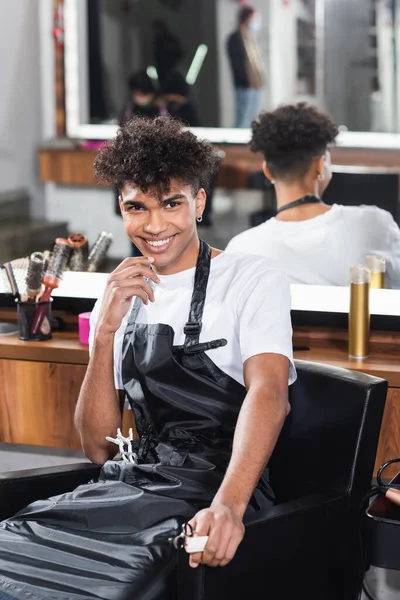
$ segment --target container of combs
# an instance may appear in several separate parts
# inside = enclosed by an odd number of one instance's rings
[[[72,248],[72,250],[68,266],[71,271],[87,271],[88,267],[89,248],[87,238],[84,234],[80,233],[74,233],[69,235],[68,240]]]
[[[19,338],[26,341],[44,341],[52,338],[50,322],[51,316],[51,302],[49,301],[44,303],[38,302],[42,290],[45,262],[44,254],[40,252],[35,252],[30,255],[24,284],[23,291],[17,299],[18,325]],[[40,327],[34,336],[32,333],[32,328],[35,314],[41,306],[44,312],[44,316]],[[22,291],[21,286],[18,287]]]
[[[89,255],[88,264],[88,272],[96,272],[101,265],[104,261],[106,257],[109,248],[113,240],[112,234],[102,231],[99,235],[92,248]]]
[[[36,310],[32,325],[31,335],[36,336],[41,329],[42,322],[46,315],[48,308],[47,304],[49,301],[53,290],[59,287],[62,276],[71,255],[72,248],[67,239],[63,238],[57,238],[43,279],[43,283],[45,287],[43,294],[41,295],[39,305]]]
[[[52,298],[45,302],[25,301],[16,300],[18,316],[18,331],[20,339],[26,341],[45,341],[52,338],[51,325],[51,310]],[[42,315],[40,325],[33,334],[33,326],[35,317],[39,310]]]

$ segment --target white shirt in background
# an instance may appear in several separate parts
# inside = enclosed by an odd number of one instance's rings
[[[276,353],[286,356],[290,362],[289,385],[295,381],[296,375],[293,363],[292,340],[292,331],[290,315],[290,290],[287,278],[284,274],[268,268],[264,260],[259,257],[247,257],[223,252],[211,260],[210,273],[199,342],[205,342],[222,338],[227,339],[227,345],[207,352],[209,356],[221,370],[243,385],[243,363],[250,357],[263,353]],[[138,323],[156,324],[161,323],[170,325],[174,331],[174,345],[182,345],[185,339],[184,326],[188,319],[194,281],[195,267],[176,274],[165,276],[159,276],[161,284],[155,285],[151,282],[155,291],[155,301],[141,307],[137,319]],[[123,389],[122,374],[122,346],[124,333],[130,311],[129,310],[114,338],[114,376],[116,389]],[[93,345],[96,325],[99,313],[101,297],[96,303],[91,316],[89,346],[90,352]]]
[[[375,206],[346,206],[334,204],[330,210],[323,214],[307,220],[295,222],[282,221],[272,218],[260,225],[237,235],[229,243],[226,249],[229,252],[260,255],[266,258],[268,267],[276,268],[288,274],[290,283],[345,286],[349,285],[349,270],[352,265],[365,263],[365,255],[376,254],[386,259],[386,287],[400,289],[400,230],[390,213]]]

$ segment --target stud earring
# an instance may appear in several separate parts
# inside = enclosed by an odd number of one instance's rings
[[[324,174],[318,174],[317,176],[317,180],[320,182],[324,181],[325,179],[325,178]]]
[[[202,215],[198,216],[200,217],[196,217],[198,218],[196,219],[198,223],[201,223],[203,219]]]
[[[273,179],[270,180],[270,181],[273,186],[275,184],[275,180]]]

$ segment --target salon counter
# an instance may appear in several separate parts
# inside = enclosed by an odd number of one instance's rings
[[[0,442],[40,445],[67,448],[80,448],[80,442],[73,423],[74,410],[89,358],[87,346],[79,344],[76,328],[72,318],[69,331],[55,333],[52,340],[45,342],[22,342],[16,335],[0,338]],[[368,359],[361,361],[348,359],[347,352],[346,332],[338,329],[297,327],[294,334],[294,346],[304,348],[295,352],[295,358],[323,363],[363,372],[388,380],[390,386],[382,427],[375,471],[387,459],[400,456],[400,364],[399,358],[400,334],[394,333],[374,332],[372,336],[371,353]],[[124,411],[124,430],[133,425],[130,411]],[[393,475],[398,471],[396,465],[387,476]],[[3,319],[6,313],[4,308],[0,315]]]
[[[94,179],[93,163],[97,151],[72,146],[63,148],[48,146],[39,149],[39,166],[40,178],[43,183],[53,182],[60,185],[73,186],[97,186],[98,182]],[[261,159],[260,155],[252,153],[247,145],[223,144],[215,145],[222,150],[225,155],[221,162],[218,183],[220,187],[227,189],[245,189],[249,187],[249,176],[261,171]],[[355,148],[338,146],[332,149],[332,161],[334,165],[380,167],[399,169],[400,159],[400,149],[378,148]]]
[[[39,445],[52,447],[81,449],[80,439],[75,429],[73,420],[76,403],[85,374],[89,358],[88,346],[79,344],[76,320],[76,316],[61,315],[67,324],[67,331],[54,333],[51,340],[44,342],[23,342],[15,335],[0,337],[0,442]],[[134,424],[131,411],[125,410],[123,417],[123,428],[126,432]],[[14,320],[15,311],[0,308],[0,319]]]

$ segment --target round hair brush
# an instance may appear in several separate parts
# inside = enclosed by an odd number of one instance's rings
[[[89,260],[88,269],[89,272],[96,272],[98,268],[101,264],[105,258],[109,248],[113,240],[113,234],[102,231],[99,235],[92,248],[90,252],[88,262]]]
[[[69,267],[71,271],[86,271],[88,266],[88,262],[89,250],[87,238],[84,234],[80,233],[74,233],[69,235],[68,241],[72,247],[72,251],[71,256],[69,262]]]
[[[26,278],[26,287],[27,291],[28,301],[34,302],[36,298],[41,292],[45,268],[45,258],[43,252],[33,252],[30,257]]]
[[[49,301],[53,290],[59,286],[63,272],[70,258],[72,248],[67,239],[61,238],[56,238],[53,250],[43,281],[45,289],[40,299],[41,304]],[[33,321],[32,330],[32,335],[37,335],[40,329],[43,320],[46,314],[47,308],[45,304],[43,304],[37,308]]]

